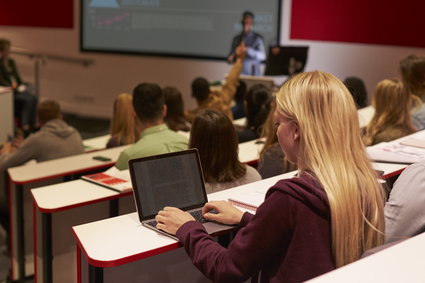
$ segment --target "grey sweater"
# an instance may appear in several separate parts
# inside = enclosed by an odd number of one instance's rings
[[[416,235],[425,232],[425,212],[424,208],[425,200],[425,161],[421,161],[407,167],[398,178],[393,187],[388,200],[385,206],[385,242],[388,243]]]
[[[3,171],[9,168],[21,165],[28,161],[33,160],[40,162],[72,155],[83,153],[84,149],[81,137],[77,130],[70,126],[60,119],[53,119],[44,124],[39,131],[29,136],[15,152],[0,154],[0,171]]]

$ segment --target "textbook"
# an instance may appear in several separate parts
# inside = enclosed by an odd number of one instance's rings
[[[240,207],[248,210],[255,211],[264,201],[265,196],[265,192],[257,191],[252,191],[234,198],[228,198],[228,200],[232,205]]]
[[[131,191],[132,189],[132,184],[130,180],[129,170],[120,171],[114,167],[102,173],[98,173],[85,175],[80,178],[86,181],[91,182],[104,187],[121,193]],[[116,170],[110,170],[114,168]]]

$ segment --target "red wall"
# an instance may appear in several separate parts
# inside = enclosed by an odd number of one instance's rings
[[[388,0],[384,1],[366,0],[292,0],[292,11],[290,35],[291,39],[297,39],[361,43],[391,45],[418,47],[425,47],[425,0]]]
[[[73,28],[73,0],[0,0],[0,25],[11,26],[47,27],[56,28]]]

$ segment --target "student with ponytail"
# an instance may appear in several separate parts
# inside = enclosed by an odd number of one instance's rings
[[[383,142],[388,142],[413,133],[416,131],[411,121],[412,101],[420,102],[419,98],[410,94],[407,88],[403,84],[402,82],[396,79],[386,79],[379,82],[376,88],[372,102],[372,104],[375,109],[375,113],[365,130],[365,134],[363,138],[364,142],[368,146]]]
[[[201,224],[197,222],[188,214],[176,208],[166,207],[157,214],[158,228],[177,235],[195,265],[209,278],[217,282],[240,282],[259,274],[260,282],[301,282],[352,262],[360,258],[364,251],[382,244],[384,239],[384,193],[377,181],[377,176],[368,159],[361,137],[355,104],[349,92],[342,82],[334,76],[320,71],[295,75],[283,85],[276,98],[277,106],[275,118],[279,143],[288,160],[298,165],[299,172],[296,177],[279,181],[268,190],[264,202],[257,210],[255,215],[244,213],[224,201],[207,203],[203,210],[205,218],[229,224],[238,224],[240,229],[228,248],[223,248],[208,235]],[[208,213],[212,208],[218,213]]]
[[[267,87],[262,84],[254,84],[248,91],[245,97],[245,102],[246,124],[245,128],[237,132],[238,136],[239,143],[245,142],[259,138],[264,124],[267,118],[271,108],[272,96],[271,91]]]

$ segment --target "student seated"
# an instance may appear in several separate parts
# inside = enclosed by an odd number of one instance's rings
[[[276,106],[276,102],[273,98],[272,106],[271,110],[263,128],[262,135],[266,139],[263,147],[261,151],[258,165],[257,169],[263,179],[275,176],[281,174],[296,170],[296,165],[291,163],[286,159],[284,154],[278,142],[277,135],[276,136],[277,127],[275,124]]]
[[[403,82],[409,89],[410,93],[420,98],[421,102],[414,102],[412,112],[411,111],[412,118],[412,122],[417,130],[421,130],[425,129],[425,57],[421,57],[414,55],[410,55],[400,61],[400,70],[402,77]]]
[[[167,107],[167,113],[164,119],[165,122],[169,128],[174,131],[182,131],[186,132],[190,131],[190,123],[187,122],[184,115],[184,104],[181,92],[177,88],[173,87],[165,87],[163,90],[165,100],[165,104]]]
[[[208,235],[201,223],[195,221],[191,215],[176,208],[166,206],[156,217],[158,228],[177,236],[197,268],[215,282],[234,282],[244,281],[260,272],[260,282],[301,282],[350,263],[360,258],[364,251],[383,243],[384,217],[384,194],[368,158],[361,138],[356,108],[349,92],[341,81],[334,76],[320,71],[298,74],[287,81],[277,95],[277,113],[275,121],[278,125],[277,134],[279,142],[288,160],[298,164],[299,174],[295,178],[280,180],[268,190],[264,202],[256,211],[255,215],[241,211],[224,201],[208,202],[203,209],[203,217],[228,224],[238,224],[240,229],[228,247],[224,249]],[[213,208],[215,213],[209,213]]]
[[[138,140],[139,136],[135,121],[135,116],[132,104],[132,95],[127,93],[122,93],[116,97],[115,102],[114,100],[113,117],[111,123],[111,137],[107,143],[106,147],[109,148],[125,145],[132,144]]]
[[[424,208],[425,200],[425,161],[422,161],[409,166],[403,171],[394,184],[387,202],[385,205],[385,242],[387,243],[400,240],[406,238],[420,234],[425,231],[425,212]]]
[[[242,63],[246,53],[246,48],[241,46],[237,48],[237,59],[229,73],[225,83],[222,87],[220,91],[211,91],[210,89],[209,82],[205,78],[201,77],[194,79],[191,85],[192,92],[192,96],[196,99],[198,107],[192,110],[186,111],[185,116],[188,122],[192,123],[196,115],[201,109],[210,108],[222,111],[232,120],[233,118],[230,106],[239,83],[239,76],[242,69]]]
[[[239,80],[239,86],[238,86],[234,97],[235,105],[231,108],[233,116],[233,119],[239,119],[245,117],[245,106],[244,104],[246,92],[247,87],[245,82],[241,80]]]
[[[198,114],[193,123],[190,137],[189,148],[196,148],[198,149],[203,170],[206,192],[211,193],[256,181],[261,180],[259,173],[252,167],[240,162],[238,155],[238,144],[235,129],[230,119],[223,113],[219,111],[211,109],[203,109]]]
[[[13,88],[14,98],[14,106],[15,116],[19,119],[19,123],[26,136],[34,129],[36,121],[36,110],[38,102],[38,98],[29,91],[28,90],[28,86],[24,83],[19,74],[17,66],[13,58],[10,57],[11,42],[6,39],[0,39],[0,86],[7,86]]]
[[[164,121],[167,111],[162,90],[157,84],[147,83],[142,83],[135,87],[133,91],[133,107],[137,117],[137,126],[140,133],[140,139],[133,145],[123,151],[118,158],[115,166],[120,170],[128,169],[128,160],[130,159],[143,157],[182,150],[187,149],[188,142],[186,137],[176,133],[168,128]]]
[[[46,100],[40,104],[37,110],[37,115],[38,121],[41,127],[40,130],[32,134],[22,142],[18,142],[16,146],[10,143],[5,145],[1,151],[0,160],[0,172],[9,168],[19,166],[33,159],[40,162],[72,155],[83,153],[84,149],[81,137],[77,130],[66,123],[62,118],[60,106],[56,101],[50,100]]]
[[[239,143],[245,142],[259,138],[264,124],[267,118],[270,111],[272,99],[272,95],[270,90],[265,86],[261,84],[256,84],[251,87],[248,91],[245,97],[245,102],[246,124],[245,128],[237,132],[238,138]]]
[[[347,77],[344,81],[344,83],[352,95],[358,109],[360,109],[366,107],[368,103],[367,102],[368,97],[366,88],[364,83],[363,80],[357,77]]]
[[[411,114],[412,97],[402,82],[396,79],[385,79],[378,83],[372,100],[372,104],[375,109],[374,115],[365,130],[364,141],[367,146],[373,145],[378,143],[391,141],[410,134],[414,133],[416,130],[411,122]]]

